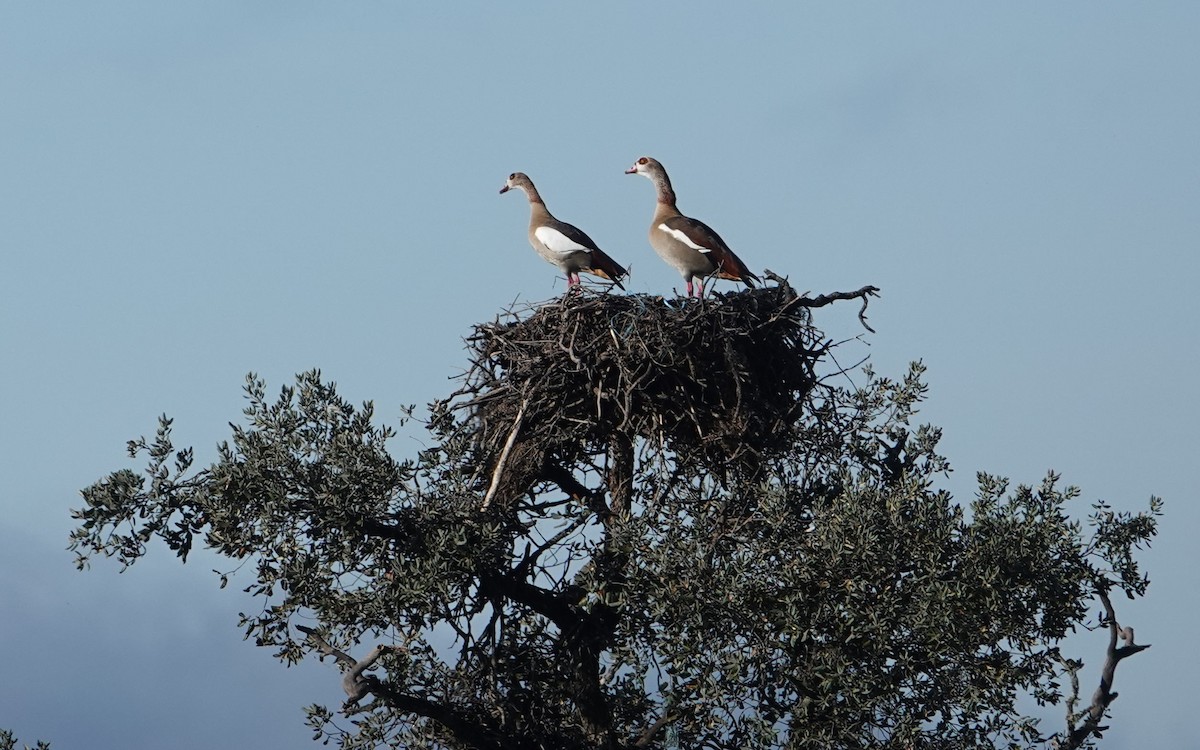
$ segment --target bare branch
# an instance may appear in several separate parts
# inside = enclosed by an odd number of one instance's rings
[[[1071,750],[1082,747],[1091,736],[1099,737],[1107,727],[1100,724],[1111,702],[1117,698],[1118,693],[1112,690],[1117,664],[1123,659],[1148,648],[1150,644],[1134,644],[1134,630],[1130,627],[1121,628],[1116,618],[1115,611],[1108,593],[1109,582],[1105,581],[1098,584],[1097,593],[1105,609],[1105,624],[1109,629],[1110,636],[1099,685],[1093,695],[1092,704],[1082,713],[1082,723],[1071,729],[1069,716],[1067,739],[1057,746],[1062,750]],[[1118,638],[1122,639],[1126,645],[1117,647]]]
[[[307,638],[323,656],[333,656],[345,672],[342,682],[342,686],[348,697],[343,706],[344,710],[356,706],[364,698],[378,689],[381,683],[374,675],[363,675],[383,654],[404,649],[380,643],[362,659],[357,661],[344,652],[334,647],[315,630],[299,624],[296,628],[306,634]]]
[[[497,490],[507,459],[522,425],[525,409],[528,403],[527,399],[522,401],[504,446],[493,471],[490,486],[486,494],[480,510],[487,510]]]
[[[679,718],[678,715],[667,712],[646,728],[632,744],[632,748],[641,748],[649,746],[658,732],[673,721]]]
[[[477,717],[422,697],[401,693],[372,675],[363,675],[384,653],[407,651],[402,647],[379,644],[362,660],[356,661],[346,653],[334,647],[314,629],[297,624],[297,629],[306,634],[308,640],[324,655],[333,656],[346,671],[342,683],[348,697],[343,706],[343,711],[353,714],[361,700],[369,694],[375,694],[378,700],[370,706],[382,703],[399,711],[410,712],[436,721],[459,739],[481,750],[501,750],[528,746],[522,741],[507,742],[497,738],[495,730],[480,722]]]
[[[861,324],[870,332],[875,333],[874,329],[865,321],[869,297],[879,297],[879,288],[872,285],[867,285],[854,292],[834,292],[825,294],[812,298],[804,296],[798,297],[790,302],[789,306],[795,306],[811,308],[822,307],[835,301],[859,298],[863,301],[858,316]],[[788,280],[767,269],[764,272],[764,277],[769,280],[775,281],[782,286],[789,286]]]

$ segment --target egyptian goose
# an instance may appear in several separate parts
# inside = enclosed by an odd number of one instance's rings
[[[701,221],[682,215],[676,205],[676,197],[665,169],[656,159],[642,156],[631,168],[626,170],[626,174],[642,174],[653,182],[657,191],[657,204],[649,232],[649,240],[652,247],[661,258],[679,271],[685,280],[688,297],[693,296],[693,278],[697,281],[696,297],[703,297],[705,280],[710,276],[743,282],[751,288],[758,279],[734,253],[716,232]]]
[[[530,178],[523,173],[517,172],[510,175],[501,190],[501,194],[517,187],[526,193],[531,211],[528,238],[531,245],[542,258],[559,268],[568,277],[568,290],[580,283],[579,272],[587,272],[612,282],[623,289],[620,279],[627,275],[627,271],[599,248],[591,238],[575,226],[558,220],[549,212]]]

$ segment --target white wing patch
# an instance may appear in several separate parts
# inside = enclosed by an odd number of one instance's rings
[[[705,254],[711,253],[711,249],[699,245],[690,239],[687,234],[681,231],[670,228],[665,222],[656,227],[691,248]]]
[[[578,252],[591,252],[588,248],[572,240],[557,230],[547,226],[540,226],[534,232],[534,236],[550,251],[556,255],[565,257]]]

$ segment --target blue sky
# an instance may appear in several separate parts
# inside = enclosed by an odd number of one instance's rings
[[[944,485],[965,502],[979,469],[1034,483],[1053,467],[1093,498],[1135,511],[1154,493],[1168,501],[1161,538],[1142,558],[1155,581],[1145,602],[1118,602],[1120,616],[1155,648],[1122,664],[1108,747],[1194,747],[1189,679],[1200,667],[1190,625],[1197,618],[1196,391],[1200,213],[1200,6],[1193,3],[659,3],[529,4],[19,2],[0,4],[0,566],[0,726],[68,748],[304,747],[301,705],[339,700],[335,667],[316,663],[287,670],[240,638],[235,615],[256,605],[232,588],[218,592],[206,558],[182,568],[161,549],[123,575],[107,563],[78,575],[65,548],[79,489],[127,463],[124,441],[153,430],[159,412],[176,417],[177,437],[206,460],[240,414],[243,376],[253,369],[275,387],[317,366],[353,401],[373,399],[384,419],[445,394],[465,363],[461,337],[514,301],[535,302],[562,293],[565,282],[527,246],[525,201],[496,193],[510,171],[528,172],[557,217],[578,225],[632,272],[630,291],[672,294],[679,277],[653,255],[644,237],[654,204],[651,185],[622,172],[640,155],[656,156],[670,171],[683,211],[711,223],[754,270],[770,268],[815,293],[879,285],[867,351],[880,373],[900,375],[910,359],[924,359],[933,391],[923,418],[945,428],[943,450],[956,470]],[[819,310],[816,321],[833,337],[857,336],[856,304]],[[1078,640],[1078,655],[1096,662],[1105,642],[1101,634]],[[396,453],[416,450],[416,437],[402,438]]]

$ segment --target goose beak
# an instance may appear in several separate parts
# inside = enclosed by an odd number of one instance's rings
[[[510,187],[507,183],[499,190],[499,194],[503,194],[509,191]]]

